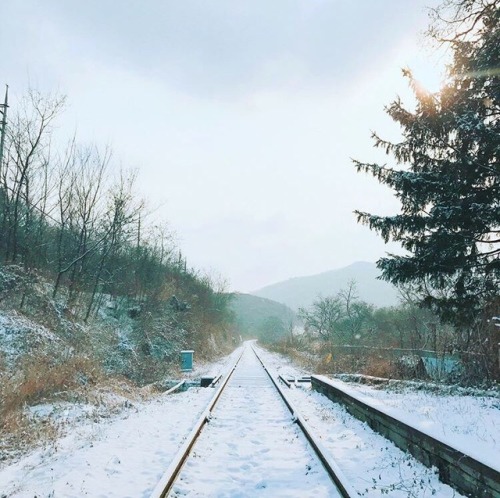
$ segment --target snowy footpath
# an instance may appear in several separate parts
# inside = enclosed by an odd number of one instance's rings
[[[87,496],[94,498],[148,498],[192,427],[214,394],[214,389],[196,387],[182,393],[160,396],[148,402],[136,403],[114,418],[97,421],[85,419],[73,427],[71,433],[13,463],[0,468],[0,498],[69,498]],[[302,497],[331,496],[328,479],[310,452],[268,383],[257,374],[248,357],[243,357],[243,369],[234,377],[216,409],[213,417],[174,489],[177,496],[225,496],[229,497],[276,496]],[[389,496],[394,498],[459,497],[450,487],[439,482],[435,471],[427,468],[351,416],[340,406],[304,386],[287,391],[295,405],[335,459],[360,496],[369,497]],[[344,387],[408,420],[413,420],[453,446],[458,445],[498,468],[500,426],[498,397],[447,396],[415,391],[394,392],[357,385],[342,383]],[[306,373],[277,355],[262,351],[263,360],[277,373],[301,377]],[[237,350],[225,359],[193,374],[198,376],[227,371],[241,350]],[[215,487],[215,475],[223,468],[228,476],[223,491]]]

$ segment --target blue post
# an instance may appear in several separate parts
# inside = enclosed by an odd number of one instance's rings
[[[193,367],[193,355],[194,351],[192,350],[184,350],[182,351],[181,352],[181,370],[184,371],[192,371]]]

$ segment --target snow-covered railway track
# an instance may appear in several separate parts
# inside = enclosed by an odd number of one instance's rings
[[[287,398],[277,381],[273,379],[253,348],[246,347],[242,355],[214,396],[207,410],[200,419],[152,494],[151,498],[171,496],[273,496],[353,497],[357,495],[347,482],[334,462],[308,428],[303,419]],[[208,430],[201,431],[208,420]],[[217,402],[217,411],[212,412]]]

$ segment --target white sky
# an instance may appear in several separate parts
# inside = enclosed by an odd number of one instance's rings
[[[410,66],[424,84],[436,86],[443,61],[426,45],[423,34],[428,22],[425,6],[436,4],[436,0],[217,0],[85,0],[3,0],[0,4],[0,84],[9,83],[13,100],[21,96],[29,85],[43,91],[57,91],[68,96],[69,106],[59,124],[71,134],[75,127],[80,141],[112,145],[114,156],[123,166],[138,169],[141,192],[157,210],[157,215],[169,221],[189,265],[227,277],[233,290],[248,291],[294,276],[311,274],[338,268],[359,260],[374,261],[395,247],[386,247],[378,236],[355,222],[354,208],[382,214],[396,213],[399,205],[390,192],[371,178],[355,172],[350,157],[372,162],[386,157],[372,147],[371,129],[386,137],[397,137],[397,129],[382,109],[399,94],[409,103],[410,97],[400,68]]]

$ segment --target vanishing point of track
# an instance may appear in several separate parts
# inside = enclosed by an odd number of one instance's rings
[[[289,495],[291,491],[303,495],[353,497],[357,495],[331,457],[311,431],[302,417],[287,397],[279,383],[271,374],[253,347],[246,347],[217,390],[208,406],[196,424],[152,493],[151,498],[192,495],[200,496],[200,481],[203,481],[203,495],[231,496],[231,485],[244,496],[254,485],[255,494],[264,494],[268,496]],[[294,484],[287,490],[287,479]],[[209,429],[202,431],[209,421]],[[304,486],[302,490],[291,487]]]

